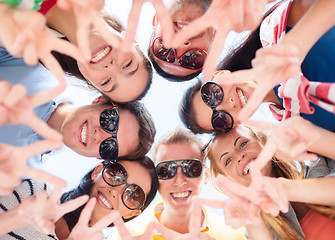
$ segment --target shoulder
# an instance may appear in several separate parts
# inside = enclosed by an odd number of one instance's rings
[[[335,177],[335,161],[331,159],[320,156],[317,162],[315,162],[311,163],[307,169],[305,174],[305,178],[310,178],[329,177]]]
[[[225,224],[225,222],[224,217],[216,214],[207,210],[208,209],[204,209],[206,213],[206,222],[207,226],[209,229],[207,233],[208,233],[208,235],[218,240],[244,240],[245,238],[245,229],[243,228],[236,229],[236,230]]]

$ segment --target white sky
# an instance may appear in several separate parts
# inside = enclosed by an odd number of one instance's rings
[[[166,132],[173,129],[177,126],[184,126],[179,118],[178,113],[179,104],[183,95],[187,88],[194,84],[195,80],[179,83],[167,81],[154,73],[153,83],[147,95],[143,100],[144,103],[150,112],[154,120],[157,131],[156,139]],[[94,167],[99,162],[94,158],[87,158],[78,155],[64,146],[62,149],[55,152],[46,157],[47,161],[44,165],[44,169],[67,180],[70,188],[76,186],[83,175]],[[141,15],[136,35],[136,40],[143,52],[147,55],[147,49],[152,30],[151,22],[155,11],[151,3],[145,3],[142,9]],[[90,104],[95,95],[94,93],[88,92],[82,87],[74,86],[80,84],[78,80],[69,79],[69,86],[64,94],[71,99],[74,103],[79,105]],[[121,20],[126,27],[129,12],[132,1],[109,0],[108,5],[106,9]],[[202,196],[215,199],[224,197],[215,191],[209,184],[204,187]],[[230,33],[227,39],[226,45],[223,54],[235,43],[238,41],[239,37],[234,33]],[[257,113],[260,118],[268,116],[267,111],[262,110]],[[159,197],[156,197],[154,202],[159,200]],[[147,210],[142,214],[148,214]],[[111,231],[106,232],[109,236]],[[112,5],[117,7],[111,8]]]

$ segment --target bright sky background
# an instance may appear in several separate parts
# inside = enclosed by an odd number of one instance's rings
[[[182,83],[170,82],[162,78],[154,72],[153,84],[147,95],[143,100],[144,103],[153,117],[157,131],[156,139],[166,132],[173,129],[178,126],[184,126],[179,118],[178,113],[179,104],[185,91],[196,82],[196,79]],[[43,167],[48,171],[63,178],[68,181],[68,187],[72,188],[78,185],[82,176],[99,163],[96,158],[86,158],[75,153],[64,146],[61,150],[55,151],[45,158],[47,160]],[[136,35],[136,40],[143,52],[147,55],[147,49],[152,31],[152,26],[151,24],[155,11],[151,3],[145,3],[142,9],[141,15]],[[84,87],[80,87],[80,82],[74,79],[69,79],[68,87],[64,95],[71,99],[76,104],[81,105],[90,104],[96,95],[95,92],[86,91]],[[109,0],[106,8],[113,16],[117,16],[126,27],[126,24],[132,1]],[[202,196],[214,199],[223,198],[222,194],[217,193],[209,184],[204,187]],[[234,33],[230,33],[227,39],[225,48],[223,54],[231,47],[238,42],[240,37]],[[264,109],[256,112],[256,118],[264,118],[270,115]],[[159,196],[156,196],[154,202],[159,201]],[[111,234],[112,230],[106,232],[107,236]],[[149,210],[146,210],[143,215],[147,214]],[[220,210],[216,212],[222,214]]]

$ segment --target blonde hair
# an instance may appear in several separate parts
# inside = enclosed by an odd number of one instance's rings
[[[269,227],[278,235],[280,239],[287,239],[292,240],[297,239],[305,239],[302,233],[294,225],[284,214],[280,213],[280,215],[273,217],[272,215],[262,212],[262,216]],[[272,176],[277,177],[281,177],[289,179],[303,179],[306,167],[304,163],[300,163],[300,171],[295,163],[291,161],[287,161],[279,159],[273,156],[271,160],[272,166]],[[213,155],[212,146],[213,141],[220,136],[222,136],[222,133],[213,136],[212,143],[208,147],[205,154],[210,161],[210,168],[212,183],[214,178],[220,174],[224,175],[224,174],[214,160]],[[265,132],[241,125],[239,125],[234,128],[244,128],[249,130],[253,138],[259,142],[264,146],[266,142],[267,137],[267,133]],[[328,217],[335,218],[335,210],[330,208],[326,206],[322,206],[311,204],[307,204],[310,208]]]
[[[152,151],[152,156],[155,163],[156,161],[156,156],[159,146],[166,144],[182,143],[192,145],[190,144],[195,144],[199,147],[199,151],[201,154],[201,158],[203,159],[198,159],[204,162],[205,160],[204,156],[202,153],[202,148],[203,144],[200,138],[199,138],[194,134],[191,131],[178,127],[174,130],[166,133],[154,144]]]

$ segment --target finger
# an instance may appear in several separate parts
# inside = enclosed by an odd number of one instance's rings
[[[176,232],[167,228],[161,224],[157,221],[155,223],[155,227],[158,231],[159,232],[168,240],[182,239],[181,238],[181,234],[179,234]]]
[[[80,215],[79,219],[77,223],[77,225],[80,225],[87,226],[91,217],[91,215],[95,206],[96,202],[96,198],[94,196],[92,199],[91,197],[83,209]]]
[[[64,54],[73,58],[80,62],[84,60],[84,57],[80,51],[78,47],[71,43],[65,40],[60,39],[56,38],[53,38],[53,50]]]
[[[26,64],[32,66],[36,65],[38,62],[37,50],[35,44],[34,40],[36,39],[31,39],[31,41],[25,46],[23,54],[23,57]]]
[[[147,239],[151,239],[155,226],[154,222],[150,222],[147,227],[146,231],[144,233],[141,237],[141,239],[145,240]]]
[[[59,216],[62,216],[68,213],[73,211],[83,205],[89,200],[89,196],[88,195],[84,195],[82,196],[81,196],[66,202],[61,205],[61,210]]]
[[[267,181],[265,183],[264,189],[266,193],[267,193],[269,197],[278,207],[280,211],[284,212],[284,213],[288,211],[288,201],[287,196],[285,190],[281,185],[282,184],[278,184],[275,186],[273,186],[273,184]]]
[[[198,198],[199,204],[204,205],[206,205],[213,208],[218,208],[222,209],[225,208],[226,204],[226,202],[222,200],[214,200],[210,199]]]
[[[221,175],[215,179],[215,184],[221,189],[228,195],[231,196],[235,196],[244,197],[248,192],[249,191],[248,188],[240,184],[236,183],[232,181],[226,177],[222,175]]]
[[[278,123],[272,123],[264,121],[261,121],[249,119],[245,121],[244,124],[245,125],[259,129],[269,131],[276,129],[279,126]]]
[[[41,140],[33,143],[27,146],[17,147],[21,153],[22,158],[24,159],[28,159],[38,154],[42,154],[53,149],[58,148],[62,145],[62,142],[58,141],[45,140]]]
[[[262,8],[260,4],[257,2],[263,2],[261,1],[251,1],[247,0],[243,2],[245,2],[244,13],[244,17],[245,29],[250,29],[252,30],[256,28],[259,24],[261,20],[263,11],[260,11],[257,9]],[[265,5],[264,3],[263,10],[265,9]]]
[[[8,91],[4,97],[3,95],[3,101],[2,99],[3,104],[7,106],[8,107],[15,107],[15,105],[27,95],[27,90],[24,85],[18,84],[16,84],[12,86],[9,92]]]
[[[66,181],[53,175],[41,170],[35,169],[28,167],[27,168],[26,172],[23,177],[29,177],[34,178],[40,181],[47,183],[52,184],[60,188],[65,188],[67,185]]]
[[[248,211],[248,215],[250,220],[252,224],[259,224],[261,221],[262,220],[260,215],[260,211],[259,207],[258,207],[255,205],[251,203],[249,205]]]
[[[128,240],[128,239],[131,240],[132,238],[132,237],[129,231],[125,225],[123,220],[122,219],[120,215],[114,222],[114,225],[117,227],[119,235],[120,235],[121,239]]]
[[[64,78],[60,79],[59,80],[58,78],[59,82],[58,86],[54,87],[53,88],[41,91],[35,94],[30,97],[33,106],[39,106],[41,105],[49,102],[65,90],[66,86],[66,82]]]
[[[196,234],[198,233],[201,226],[201,222],[202,212],[201,207],[197,202],[193,200],[193,206],[190,220],[189,227],[189,232],[192,234]]]
[[[75,12],[77,23],[79,27],[77,29],[77,33],[76,33],[78,41],[78,46],[81,51],[83,56],[84,56],[85,60],[89,61],[91,58],[91,51],[89,45],[89,32],[90,24],[89,19],[82,19],[84,18],[80,15],[82,14],[78,8]]]
[[[301,162],[306,161],[304,160],[313,161],[317,161],[319,158],[317,154],[309,153],[303,153],[301,154],[297,157],[295,159],[296,161]]]
[[[261,171],[272,158],[274,154],[276,149],[276,145],[274,141],[273,142],[272,137],[268,138],[267,142],[262,150],[256,159],[256,160],[251,162],[250,170],[249,170],[252,176],[253,177],[257,177],[256,174],[259,174]]]
[[[0,104],[2,104],[6,96],[11,90],[14,85],[6,81],[1,78],[0,79]]]
[[[38,134],[47,139],[56,141],[59,142],[55,145],[53,145],[54,149],[56,149],[60,147],[61,145],[60,141],[62,141],[63,137],[57,130],[53,129],[45,122],[39,118],[35,115],[34,114],[30,114],[28,119],[26,119],[21,123],[25,124],[31,128],[38,133]]]
[[[135,39],[135,37],[137,26],[142,5],[142,1],[138,1],[134,0],[132,6],[129,16],[128,21],[126,35],[121,45],[121,51],[125,53],[129,52],[131,48],[130,48]]]
[[[229,1],[230,11],[230,20],[232,24],[233,30],[240,32],[244,30],[244,21],[245,23],[244,16],[244,1],[242,0],[231,0]]]
[[[112,211],[112,212],[103,218],[98,221],[92,228],[93,229],[96,231],[98,231],[102,230],[108,226],[120,217],[120,214],[116,211]]]
[[[211,25],[210,17],[205,13],[204,15],[196,19],[186,26],[184,26],[181,30],[176,33],[173,40],[172,39],[172,44],[171,44],[173,48],[176,48],[182,45],[190,39],[195,36],[205,31],[212,26]]]
[[[164,30],[162,34],[163,34],[163,38],[165,47],[169,48],[171,47],[172,39],[174,35],[174,30],[172,20],[169,12],[165,6],[163,1],[161,0],[157,1],[153,1],[154,6],[156,10],[158,20]]]
[[[209,52],[206,58],[203,70],[204,78],[206,79],[210,79],[216,69],[216,65],[223,48],[228,31],[228,29],[217,29]]]
[[[66,85],[64,75],[65,75],[63,70],[58,61],[54,58],[52,54],[48,54],[44,56],[39,57],[41,58],[41,60],[46,68],[55,75],[59,82],[59,88],[57,93],[59,94],[64,90]],[[52,93],[51,91],[50,93]]]

